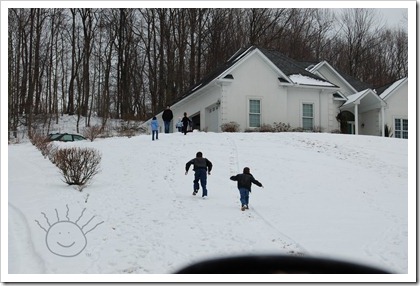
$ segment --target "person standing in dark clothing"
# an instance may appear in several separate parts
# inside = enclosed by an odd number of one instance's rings
[[[192,123],[190,119],[187,117],[187,113],[185,112],[184,112],[184,117],[182,119],[182,124],[183,124],[182,128],[182,132],[183,132],[185,136],[188,130],[188,126]]]
[[[162,116],[163,122],[164,120],[165,133],[169,133],[170,125],[171,120],[172,122],[173,117],[173,113],[170,108],[170,106],[167,106],[166,110],[163,112]]]
[[[192,165],[194,166],[193,169],[195,173],[193,184],[193,195],[195,196],[197,193],[199,189],[199,181],[200,181],[202,188],[202,195],[203,199],[207,199],[207,190],[206,186],[207,182],[207,174],[210,175],[213,166],[211,162],[206,158],[203,158],[203,156],[202,152],[197,152],[196,157],[197,158],[192,159],[186,163],[185,170],[186,170],[185,175],[187,175],[190,167]]]
[[[245,167],[242,174],[237,174],[236,176],[232,176],[231,175],[230,180],[237,181],[237,186],[239,190],[240,193],[241,209],[243,212],[245,209],[249,209],[249,195],[251,191],[251,187],[252,183],[260,187],[264,187],[263,186],[260,182],[256,180],[250,172],[250,169],[247,167]]]

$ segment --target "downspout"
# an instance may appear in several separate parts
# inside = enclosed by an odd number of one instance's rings
[[[218,124],[219,126],[217,128],[219,133],[221,131],[221,127],[220,127],[224,122],[224,114],[226,106],[226,104],[224,104],[224,96],[225,90],[223,82],[218,82],[218,84],[220,87],[220,92],[221,90],[220,97],[220,104],[219,106],[220,112],[218,112]]]
[[[381,113],[382,121],[381,119],[382,127],[381,125],[382,129],[382,137],[385,137],[385,113],[384,108],[385,110],[383,103],[381,106]]]
[[[359,123],[358,116],[359,116],[358,111],[358,106],[360,102],[355,102],[355,110],[354,108],[355,112],[355,135],[358,135],[359,133],[359,126],[358,121]]]
[[[321,127],[322,120],[321,119],[322,112],[321,108],[322,110],[321,97],[321,92],[324,90],[320,90],[322,91],[319,91],[319,100],[318,102],[319,106],[318,110],[319,114],[319,130],[323,129]]]

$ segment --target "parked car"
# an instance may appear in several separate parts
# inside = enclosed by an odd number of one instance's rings
[[[53,134],[49,134],[48,137],[49,141],[58,141],[69,142],[82,140],[86,140],[86,138],[78,134],[59,133],[55,133]]]

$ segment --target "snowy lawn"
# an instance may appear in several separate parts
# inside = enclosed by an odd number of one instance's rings
[[[193,132],[185,136],[181,133],[159,134],[159,141],[152,141],[149,135],[121,138],[98,139],[93,142],[61,143],[62,146],[92,147],[102,153],[101,172],[95,176],[91,184],[81,192],[63,182],[57,168],[30,143],[8,145],[8,270],[9,274],[118,274],[117,282],[132,274],[170,274],[192,263],[212,258],[248,254],[281,254],[330,258],[365,264],[401,274],[408,274],[410,256],[408,249],[408,191],[416,191],[408,186],[408,141],[381,137],[302,133],[215,133]],[[193,170],[185,175],[185,163],[194,157],[198,150],[215,165],[208,179],[209,199],[201,199],[201,188],[197,196],[192,196]],[[80,238],[82,247],[67,254],[53,249],[52,242],[46,239],[47,232],[57,221],[68,223],[62,230],[69,233],[74,222],[84,230]],[[236,182],[230,181],[229,177],[241,172],[246,165],[265,188],[252,187],[249,210],[241,211]],[[102,275],[99,281],[114,281]],[[177,278],[170,275],[174,282]]]

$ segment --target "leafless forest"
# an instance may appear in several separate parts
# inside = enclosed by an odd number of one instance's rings
[[[109,118],[131,119],[142,120],[159,111],[182,95],[188,88],[225,61],[239,49],[251,45],[277,50],[296,60],[313,62],[325,60],[338,69],[375,87],[381,86],[407,75],[408,56],[407,52],[408,36],[404,29],[386,28],[375,20],[375,9],[349,9],[337,15],[328,9],[237,9],[174,9],[170,8],[148,9],[77,9],[8,9],[8,109],[9,131],[15,131],[22,125],[28,127],[29,137],[35,121],[40,117],[55,121],[63,113],[85,118],[88,127],[91,116],[100,116],[105,121]]]

